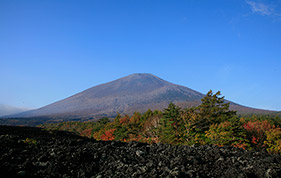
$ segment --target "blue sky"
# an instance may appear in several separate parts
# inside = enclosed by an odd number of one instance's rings
[[[20,107],[37,108],[65,98],[90,87],[113,80],[134,73],[151,73],[171,82],[189,87],[203,93],[207,93],[209,89],[216,91],[220,90],[226,98],[243,105],[258,108],[277,110],[281,110],[281,1],[243,0],[176,0],[84,0],[80,1],[64,0],[50,0],[46,1],[30,0],[0,0],[0,103]]]

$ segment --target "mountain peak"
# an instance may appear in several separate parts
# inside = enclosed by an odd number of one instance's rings
[[[156,77],[156,76],[150,73],[134,73],[127,76],[127,77],[131,76],[132,77],[136,76],[139,77],[152,76]]]
[[[158,89],[162,87],[171,85],[172,84],[152,74],[144,73],[135,73],[108,83],[102,85],[99,87],[104,89],[103,90],[106,88],[110,93],[106,93],[109,94],[123,94],[130,95],[144,93],[153,91]],[[95,88],[96,90],[96,86],[90,89],[90,90]]]
[[[27,112],[19,116],[36,116],[57,115],[70,116],[68,115],[85,116],[105,115],[110,116],[114,115],[118,112],[122,114],[131,114],[136,111],[143,112],[149,109],[153,110],[158,109],[160,110],[167,106],[171,102],[179,102],[190,101],[191,104],[195,102],[197,104],[204,95],[200,93],[183,86],[176,85],[162,79],[152,74],[146,73],[136,73],[110,82],[95,86],[84,91],[76,94],[70,97],[30,112]]]
[[[170,101],[178,104],[182,107],[188,107],[200,104],[203,94],[186,87],[174,84],[164,80],[152,74],[146,73],[136,73],[110,82],[95,86],[65,99],[56,102],[41,108],[16,115],[16,117],[24,117],[45,116],[69,118],[74,117],[80,117],[113,116],[117,113],[124,114],[131,114],[136,111],[140,112],[144,112],[149,109],[154,110],[156,109],[161,110],[169,105]],[[237,109],[246,108],[242,106],[236,105]]]
[[[164,80],[152,74],[148,73],[136,73],[129,75],[125,77],[119,79],[136,80],[141,80],[139,79],[143,80],[145,79],[148,80],[160,80],[164,81]]]

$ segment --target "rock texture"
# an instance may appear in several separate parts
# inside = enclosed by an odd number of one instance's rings
[[[189,107],[200,104],[201,100],[204,96],[203,94],[186,87],[171,83],[164,80],[151,74],[133,74],[126,77],[90,88],[84,91],[65,99],[35,110],[29,111],[8,117],[31,117],[46,116],[56,118],[67,118],[65,119],[105,116],[109,117],[114,116],[118,113],[123,114],[131,114],[136,111],[140,112],[144,112],[149,109],[154,110],[156,109],[161,110],[167,107],[170,102],[172,102],[183,107]],[[266,111],[246,107],[233,103],[232,102],[231,107],[236,110],[243,112],[257,113],[266,112]]]
[[[49,132],[37,128],[0,126],[0,174],[2,178],[9,177],[96,177],[100,178],[105,177],[205,177],[225,177],[229,178],[258,177],[262,178],[267,177],[281,177],[281,155],[270,155],[265,152],[246,151],[241,149],[229,147],[205,146],[196,147],[180,146],[174,146],[163,144],[146,144],[134,142],[127,143],[119,142],[104,142],[77,136],[66,132],[58,131]]]

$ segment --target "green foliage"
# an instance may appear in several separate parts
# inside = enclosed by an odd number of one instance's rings
[[[207,138],[206,133],[209,129],[211,125],[214,130],[211,132],[214,134],[216,130],[214,127],[232,117],[236,115],[236,111],[229,111],[229,103],[225,103],[224,97],[219,97],[221,92],[213,93],[211,89],[202,100],[202,102],[199,106],[187,109],[182,112],[181,118],[182,122],[181,125],[185,127],[181,129],[183,138],[182,140],[184,144],[190,145],[197,144],[195,145],[202,144],[206,144],[210,142],[210,134]]]
[[[233,133],[231,125],[231,123],[227,121],[224,122],[219,124],[212,124],[209,129],[206,133],[207,138],[211,139],[210,140],[209,143],[221,146],[229,144],[233,142],[234,136],[233,138]]]
[[[281,128],[277,127],[279,128],[274,128],[269,130],[265,132],[266,134],[266,141],[264,142],[267,147],[267,151],[271,153],[281,154]]]
[[[93,124],[91,128],[92,128],[92,131],[93,133],[98,131],[102,129],[104,126],[105,125],[110,122],[109,119],[110,118],[104,118],[100,119],[96,124]]]
[[[246,133],[241,126],[237,117],[233,117],[237,120],[229,121],[225,121],[218,124],[212,124],[209,129],[210,130],[206,131],[206,136],[208,139],[208,143],[213,144],[220,146],[230,145],[238,147],[243,147],[244,149],[249,148],[250,148],[250,146],[247,140],[245,139]]]
[[[128,132],[129,132],[127,127],[126,127],[118,126],[120,127],[116,127],[116,130],[114,134],[116,139],[117,140],[121,140],[128,139],[129,135],[128,137]]]
[[[219,90],[217,93],[213,94],[212,90],[211,89],[201,101],[203,102],[196,108],[198,115],[198,121],[197,126],[201,129],[205,131],[211,124],[217,124],[225,121],[229,118],[234,117],[232,116],[236,115],[236,111],[230,111],[229,108],[229,103],[224,102],[224,97],[219,97],[221,94]]]
[[[92,137],[98,140],[116,140],[129,142],[130,141],[139,141],[149,143],[155,143],[159,142],[178,145],[195,145],[214,144],[220,146],[228,145],[245,149],[266,149],[268,152],[281,154],[281,132],[280,127],[281,121],[280,117],[271,115],[265,116],[256,116],[238,117],[235,111],[229,110],[229,103],[225,102],[224,97],[220,97],[220,92],[214,93],[210,90],[202,100],[202,103],[198,106],[186,109],[182,109],[171,102],[168,107],[162,111],[157,110],[153,111],[149,110],[143,114],[136,112],[131,116],[126,115],[122,117],[119,113],[112,122],[107,118],[103,118],[96,122],[67,122],[52,124],[46,124],[40,127],[50,129],[70,131],[83,136]],[[27,139],[26,143],[33,142]]]
[[[92,138],[94,133],[102,129],[106,125],[110,122],[109,119],[110,118],[103,118],[96,122],[83,122],[75,121],[56,123],[52,123],[41,125],[39,126],[42,127],[48,130],[60,130],[72,132],[76,133],[77,135],[86,136]]]
[[[180,120],[180,111],[181,109],[179,107],[172,103],[170,103],[167,109],[164,110],[163,115],[163,116],[160,122],[159,133],[159,137],[161,142],[164,143],[174,144],[178,142],[180,134],[179,129],[178,131]]]
[[[103,119],[102,117],[99,121],[98,119],[98,122],[100,125],[104,125],[110,122],[109,118],[105,117]]]

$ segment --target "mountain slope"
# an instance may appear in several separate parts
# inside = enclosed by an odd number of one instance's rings
[[[205,96],[203,94],[186,87],[170,83],[151,74],[133,74],[126,77],[121,78],[108,83],[102,84],[88,89],[65,99],[35,110],[29,111],[12,116],[15,117],[28,117],[47,116],[68,118],[100,116],[113,116],[118,113],[125,114],[131,114],[136,111],[143,112],[149,109],[155,110],[156,109],[162,110],[163,108],[167,107],[170,102],[173,102],[183,107],[188,107],[200,104],[200,99]],[[232,103],[231,106],[238,110],[253,111],[261,111],[245,107]]]
[[[0,104],[0,116],[2,116],[14,114],[26,111],[29,109],[17,107],[11,106],[4,104]]]

